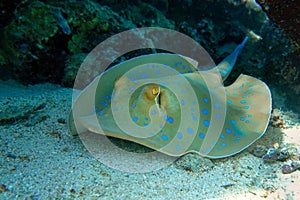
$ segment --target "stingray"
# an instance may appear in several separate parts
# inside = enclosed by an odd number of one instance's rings
[[[68,121],[69,131],[74,135],[89,131],[94,133],[131,141],[145,146],[171,156],[180,156],[192,152],[208,158],[221,158],[233,155],[240,152],[260,138],[265,132],[269,122],[271,110],[271,94],[267,85],[260,80],[242,73],[233,84],[224,87],[223,83],[230,73],[235,63],[239,53],[244,46],[248,38],[246,37],[242,43],[228,56],[219,64],[211,70],[199,71],[196,60],[177,54],[159,53],[140,56],[121,63],[110,68],[97,77],[84,89],[80,93],[78,97],[74,102]]]

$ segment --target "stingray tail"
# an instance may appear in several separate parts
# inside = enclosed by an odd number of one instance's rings
[[[235,50],[220,63],[217,65],[217,69],[218,69],[222,77],[223,82],[226,79],[230,73],[235,63],[240,52],[243,48],[248,39],[248,36],[246,36],[242,43],[237,46]]]

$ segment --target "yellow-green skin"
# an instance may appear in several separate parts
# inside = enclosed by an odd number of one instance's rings
[[[132,141],[146,146],[172,156],[180,156],[189,152],[194,152],[208,158],[221,158],[235,154],[246,148],[263,135],[268,125],[271,109],[271,95],[269,89],[262,81],[246,75],[242,75],[231,85],[225,88],[222,84],[230,72],[240,51],[246,42],[247,38],[236,49],[236,50],[213,69],[208,71],[198,71],[196,62],[189,58],[174,54],[154,54],[137,57],[113,67],[99,76],[88,86],[83,90],[75,102],[69,117],[69,129],[72,134],[79,134],[88,130],[97,133]]]

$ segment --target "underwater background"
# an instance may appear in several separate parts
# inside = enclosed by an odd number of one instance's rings
[[[0,4],[0,130],[1,153],[0,190],[0,199],[7,199],[136,199],[140,198],[153,199],[299,199],[300,163],[299,159],[300,133],[299,119],[300,107],[300,58],[299,54],[300,30],[300,1],[254,0],[139,0],[130,1],[104,0],[34,1],[36,0],[14,1],[2,0]],[[99,162],[86,150],[79,137],[72,136],[68,133],[66,120],[72,104],[72,88],[80,65],[92,49],[107,38],[123,31],[141,27],[160,27],[176,30],[189,36],[202,45],[216,63],[222,62],[247,35],[249,40],[240,54],[236,64],[225,85],[231,84],[241,73],[253,76],[265,82],[271,90],[273,101],[273,109],[269,127],[263,138],[241,153],[225,159],[211,160],[192,154],[185,155],[166,168],[143,174],[133,174],[121,172],[110,168]],[[141,51],[121,56],[114,64],[148,52]],[[124,142],[124,146],[133,144]],[[99,74],[88,74],[93,77]]]

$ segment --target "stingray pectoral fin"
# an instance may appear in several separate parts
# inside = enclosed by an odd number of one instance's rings
[[[216,144],[207,156],[213,158],[217,158],[226,157],[238,153],[249,146],[261,137],[265,132],[269,123],[271,112],[272,103],[270,90],[265,83],[255,78],[245,75],[240,75],[236,82],[230,86],[225,88],[227,98],[226,102],[227,108],[225,119],[225,123],[219,139]]]
[[[128,139],[126,134],[122,134],[122,131],[116,126],[114,126],[111,122],[107,122],[112,119],[110,117],[102,118],[102,122],[103,121],[100,126],[98,117],[95,115],[90,115],[86,116],[83,116],[78,119],[78,122],[88,130],[94,133],[96,133],[113,137],[117,137],[123,139]]]
[[[134,137],[123,132],[112,120],[112,116],[108,115],[100,119],[95,115],[89,115],[87,116],[83,116],[81,117],[76,121],[81,124],[79,125],[84,127],[89,131],[95,133],[112,137],[126,140],[130,141],[146,146],[155,150],[158,150],[160,146],[157,144],[157,140],[154,140],[153,137],[146,138],[142,138]]]

